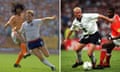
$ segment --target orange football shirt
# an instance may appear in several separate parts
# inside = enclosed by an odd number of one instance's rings
[[[116,37],[120,36],[120,19],[119,15],[115,14],[114,16],[114,20],[116,20],[112,23],[111,24],[110,29],[111,27],[111,32],[112,36]]]

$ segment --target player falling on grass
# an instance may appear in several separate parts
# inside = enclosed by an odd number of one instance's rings
[[[43,39],[41,38],[39,33],[40,25],[44,23],[44,22],[49,20],[53,20],[57,17],[55,16],[42,18],[40,19],[33,19],[34,15],[34,14],[33,10],[27,10],[26,13],[25,18],[26,16],[26,21],[23,23],[19,32],[20,34],[24,34],[25,35],[24,38],[28,45],[28,48],[32,51],[35,56],[37,56],[40,61],[51,68],[53,72],[54,70],[55,72],[55,66],[48,61],[48,60],[44,58],[44,56],[49,57],[49,53],[46,47],[45,46]],[[43,56],[42,54],[43,52]]]
[[[76,68],[78,66],[83,64],[83,61],[81,57],[82,54],[81,51],[86,45],[87,44],[89,43],[90,45],[88,49],[88,55],[92,63],[92,65],[93,67],[91,68],[95,69],[96,67],[95,68],[96,63],[96,59],[93,53],[95,49],[97,44],[99,43],[100,35],[98,31],[98,28],[96,22],[98,18],[100,18],[108,21],[111,22],[114,20],[110,19],[109,18],[97,13],[92,13],[82,14],[82,11],[80,7],[75,7],[73,10],[73,11],[75,18],[73,21],[71,28],[70,28],[71,30],[68,35],[66,40],[65,41],[68,39],[69,39],[69,37],[72,33],[73,31],[78,30],[82,30],[83,32],[82,36],[83,34],[83,36],[80,40],[78,46],[77,45],[78,49],[76,50],[77,58],[77,62],[76,60],[75,64],[73,64],[72,68]]]
[[[5,29],[6,28],[9,26],[11,26],[12,30],[11,35],[11,37],[14,43],[19,45],[21,49],[21,50],[18,55],[18,57],[14,65],[14,67],[21,67],[19,64],[22,58],[25,57],[29,56],[31,54],[28,54],[26,48],[26,44],[23,42],[21,37],[19,36],[18,35],[16,31],[18,31],[19,30],[21,26],[24,21],[24,15],[23,17],[22,13],[24,10],[24,5],[20,3],[14,2],[16,3],[12,3],[12,12],[13,14],[5,25]]]
[[[108,37],[109,41],[108,42],[102,45],[102,47],[100,57],[100,65],[99,63],[98,67],[103,67],[101,68],[106,67],[110,67],[110,60],[112,51],[115,46],[120,46],[120,19],[119,14],[118,16],[115,12],[115,9],[113,8],[109,8],[107,12],[109,18],[113,18],[115,21],[110,24],[111,26],[110,25],[111,33],[111,34],[109,38]]]

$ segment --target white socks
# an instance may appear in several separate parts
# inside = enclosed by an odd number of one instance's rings
[[[41,63],[43,63],[48,66],[51,67],[56,67],[47,60],[45,59],[41,61],[43,62]]]

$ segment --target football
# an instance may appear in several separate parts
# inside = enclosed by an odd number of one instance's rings
[[[92,63],[87,61],[85,63],[84,61],[83,68],[85,70],[91,70],[92,68]]]

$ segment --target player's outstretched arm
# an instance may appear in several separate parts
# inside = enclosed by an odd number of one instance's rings
[[[5,29],[8,27],[9,23],[6,23],[4,26]]]
[[[4,26],[5,30],[10,24],[13,24],[15,20],[15,17],[13,15]]]
[[[109,22],[113,22],[114,20],[103,15],[99,14],[99,18],[103,19]]]
[[[56,18],[55,14],[54,16],[41,18],[42,21],[52,20],[56,19]]]

